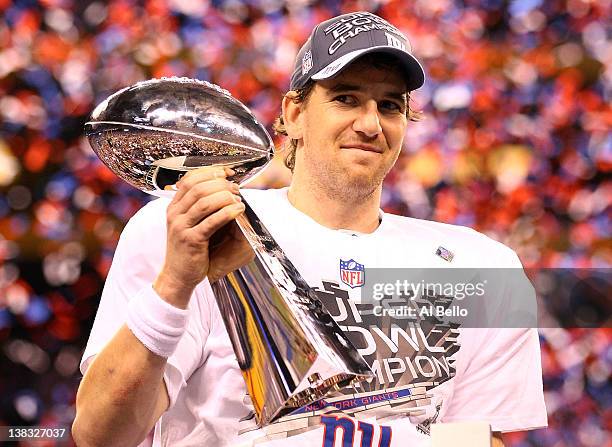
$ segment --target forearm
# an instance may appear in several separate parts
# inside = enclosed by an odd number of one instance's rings
[[[150,289],[143,287],[142,280],[149,278],[154,270],[142,266],[125,264],[115,272],[114,281],[132,284],[130,294],[118,289],[117,294],[129,301],[126,323],[90,365],[77,394],[77,413],[73,427],[73,435],[79,446],[102,445],[122,446],[136,445],[144,439],[162,413],[168,408],[169,400],[163,381],[163,373],[167,358],[173,353],[187,327],[189,312],[188,306],[195,287],[206,278],[210,264],[208,249],[209,240],[216,231],[230,223],[245,210],[238,194],[238,186],[224,179],[234,171],[203,168],[187,173],[180,182],[181,186],[166,211],[166,250],[162,267],[153,283],[154,294]],[[240,240],[230,237],[222,250],[219,246],[219,277],[237,268],[234,252],[245,243],[242,236]],[[137,229],[132,229],[123,246],[143,251],[143,256],[152,253],[155,262],[157,250],[149,250],[147,244],[155,242],[143,239]],[[112,318],[112,311],[107,310],[107,318]]]
[[[123,325],[110,342],[94,359],[80,385],[76,400],[77,413],[73,428],[73,435],[78,445],[83,446],[107,445],[120,446],[132,446],[141,442],[154,425],[157,419],[168,406],[168,400],[163,380],[163,374],[167,359],[151,352],[136,338],[127,326]]]

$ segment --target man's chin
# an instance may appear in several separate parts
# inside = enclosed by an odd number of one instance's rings
[[[374,173],[371,168],[364,166],[359,166],[357,167],[353,166],[347,170],[343,182],[346,186],[346,189],[351,191],[354,194],[360,196],[365,196],[370,194],[380,187],[384,178],[382,175]]]

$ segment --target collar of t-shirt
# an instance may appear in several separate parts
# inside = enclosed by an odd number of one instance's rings
[[[346,229],[338,229],[334,231],[336,231],[353,236],[358,237],[363,236],[367,236],[373,233],[367,233],[359,232],[354,230]],[[379,210],[379,219],[378,217],[379,222],[379,226],[382,224],[384,212],[380,209]]]
[[[292,205],[288,198],[288,186],[280,189],[279,192],[286,206],[294,213],[298,215],[301,219],[310,223],[310,224],[329,231],[334,231],[356,237],[367,237],[376,234],[383,222],[384,215],[384,211],[381,209],[378,210],[379,218],[379,225],[373,232],[369,233],[358,232],[358,231],[347,229],[334,229],[326,227],[317,222],[311,217]]]

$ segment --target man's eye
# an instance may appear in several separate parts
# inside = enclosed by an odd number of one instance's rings
[[[403,112],[403,107],[399,104],[393,101],[382,101],[381,104],[381,108],[384,110],[398,112]]]
[[[355,102],[354,98],[349,95],[339,95],[335,97],[334,96],[334,101],[337,101],[344,104],[352,104]]]

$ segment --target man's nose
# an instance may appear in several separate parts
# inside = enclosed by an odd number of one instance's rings
[[[377,101],[369,100],[363,106],[359,112],[359,116],[355,120],[353,126],[353,130],[363,133],[368,137],[375,137],[382,132],[382,128],[380,124]]]

